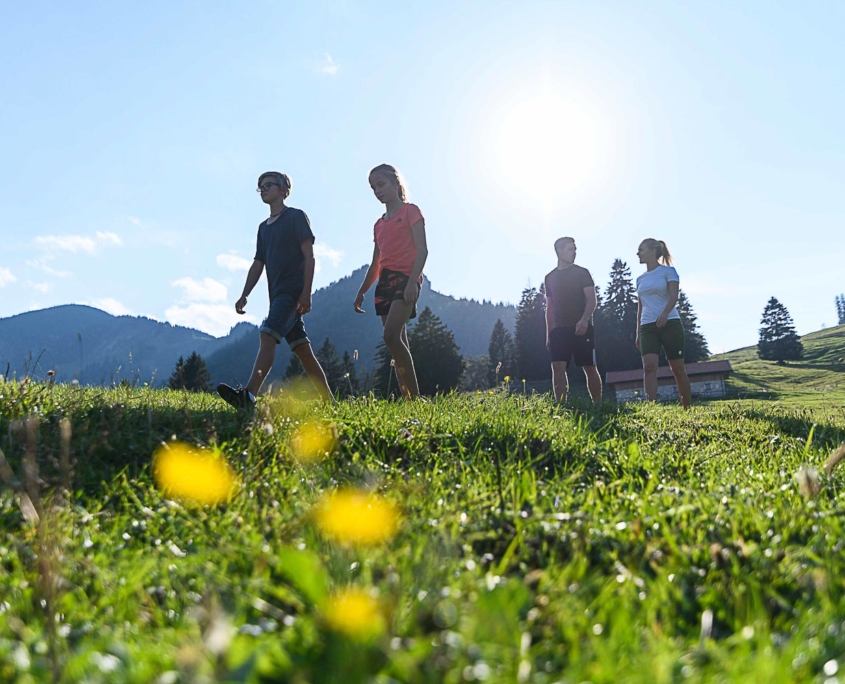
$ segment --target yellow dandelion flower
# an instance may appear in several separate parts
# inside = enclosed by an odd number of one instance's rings
[[[295,459],[304,462],[312,462],[321,460],[333,452],[337,444],[338,438],[337,428],[330,424],[313,421],[307,422],[296,429],[291,437],[291,451]]]
[[[325,536],[345,544],[369,546],[381,543],[394,536],[398,527],[398,511],[393,504],[375,495],[350,489],[331,492],[316,507],[315,518],[318,525]]]
[[[331,629],[353,639],[361,641],[373,640],[384,632],[386,624],[378,601],[361,588],[350,587],[334,593],[328,600],[323,611],[326,621]]]
[[[220,455],[180,442],[172,442],[163,445],[155,451],[153,463],[153,475],[160,490],[167,496],[188,502],[206,505],[214,505],[228,501],[234,494],[238,487],[237,477],[232,469]]]
[[[504,380],[505,383],[509,383],[511,378],[510,377],[509,375],[505,375],[503,380]]]

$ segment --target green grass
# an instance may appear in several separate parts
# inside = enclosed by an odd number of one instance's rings
[[[825,681],[835,662],[844,667],[845,471],[823,477],[820,495],[809,501],[800,495],[792,476],[803,463],[818,467],[845,438],[845,410],[836,406],[797,408],[763,402],[722,402],[682,411],[671,405],[632,405],[560,410],[544,398],[482,394],[442,397],[427,403],[390,403],[360,399],[329,408],[299,409],[265,400],[254,420],[242,419],[213,396],[135,389],[94,390],[0,383],[0,446],[40,512],[39,522],[28,522],[7,471],[0,504],[0,681],[171,682],[223,681],[356,682],[766,682]],[[200,510],[163,499],[150,478],[150,457],[157,444],[173,437],[198,445],[217,445],[240,475],[243,490],[229,505]],[[348,484],[377,492],[400,506],[404,517],[397,536],[380,548],[356,551],[324,540],[312,524],[311,508],[324,493]],[[387,621],[386,632],[371,642],[355,642],[330,630],[322,615],[332,589],[350,584],[377,591]],[[305,467],[290,458],[289,433],[310,414],[336,424],[340,439],[336,451],[321,463]],[[72,494],[61,497],[63,448],[74,465]],[[73,427],[69,443],[60,436],[64,416]]]
[[[748,347],[712,357],[712,360],[730,360],[734,370],[728,382],[729,391],[735,396],[777,400],[790,406],[827,405],[845,406],[845,325],[810,333],[801,338],[804,348],[804,357],[799,361],[789,361],[782,365],[772,361],[764,361],[757,358],[756,346]]]

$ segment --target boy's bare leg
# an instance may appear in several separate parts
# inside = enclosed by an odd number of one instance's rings
[[[684,359],[677,359],[675,360],[669,360],[669,364],[675,378],[682,406],[686,409],[689,409],[691,404],[691,389],[689,380],[686,372]]]
[[[260,390],[267,376],[271,370],[274,362],[277,342],[272,336],[266,333],[260,333],[260,345],[251,376],[246,388],[250,392],[257,397]]]
[[[556,402],[561,403],[566,401],[568,393],[568,380],[566,371],[567,363],[563,361],[553,361],[551,364],[554,396]]]
[[[595,364],[583,367],[587,382],[588,390],[591,398],[594,403],[598,403],[601,401],[602,391],[602,384],[600,374]]]
[[[412,358],[407,340],[407,334],[404,329],[413,308],[413,304],[408,304],[400,300],[392,302],[388,315],[382,317],[384,325],[383,339],[395,362],[395,367],[401,391],[406,398],[419,398],[419,390]]]
[[[311,381],[320,397],[323,401],[329,403],[333,401],[333,396],[327,381],[326,375],[319,362],[314,354],[310,343],[303,343],[296,346],[293,350],[301,363],[307,375]]]

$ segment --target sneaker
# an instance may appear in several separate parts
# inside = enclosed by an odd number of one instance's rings
[[[225,384],[219,384],[216,389],[221,398],[234,408],[240,410],[253,410],[256,404],[256,399],[247,389],[240,386],[234,388]]]

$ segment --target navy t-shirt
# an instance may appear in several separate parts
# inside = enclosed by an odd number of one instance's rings
[[[304,288],[304,278],[305,262],[301,247],[302,241],[309,239],[314,242],[314,238],[307,215],[300,209],[288,207],[276,220],[268,224],[267,220],[259,224],[255,259],[265,264],[270,300],[282,295],[300,296]]]

